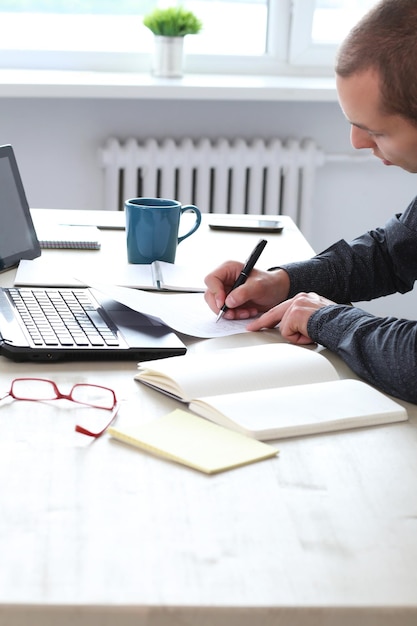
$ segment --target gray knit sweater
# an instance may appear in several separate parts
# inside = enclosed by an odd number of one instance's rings
[[[384,227],[369,232],[349,243],[343,239],[310,260],[281,266],[289,273],[291,284],[289,298],[302,291],[313,291],[338,303],[318,310],[311,317],[308,324],[308,332],[311,339],[337,353],[360,377],[384,391],[401,399],[417,403],[417,321],[387,317],[377,317],[358,308],[350,306],[349,302],[365,301],[396,292],[404,293],[411,290],[417,277],[417,196],[404,213],[391,218]]]

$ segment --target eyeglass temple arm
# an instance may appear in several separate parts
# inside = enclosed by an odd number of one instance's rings
[[[112,414],[109,422],[105,426],[105,427],[98,432],[94,432],[78,424],[75,427],[75,431],[81,434],[92,437],[97,438],[101,436],[113,422],[117,415],[119,409],[119,405],[117,402],[115,406],[112,410]]]

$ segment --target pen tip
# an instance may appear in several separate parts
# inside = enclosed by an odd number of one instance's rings
[[[220,310],[216,318],[215,322],[217,323],[222,316],[223,314],[223,310]]]

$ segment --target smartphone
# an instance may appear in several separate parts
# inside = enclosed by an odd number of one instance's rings
[[[237,217],[232,219],[211,218],[209,224],[210,229],[216,230],[231,231],[253,232],[264,233],[281,233],[283,229],[283,224],[278,220],[263,219],[259,218],[241,219]]]

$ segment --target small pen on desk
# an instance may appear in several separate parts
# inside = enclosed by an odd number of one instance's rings
[[[267,240],[261,239],[256,246],[248,258],[242,270],[237,279],[232,287],[231,291],[244,284],[249,276],[260,256],[267,243]],[[216,323],[228,309],[228,307],[224,304],[220,310],[218,315],[216,319]]]

